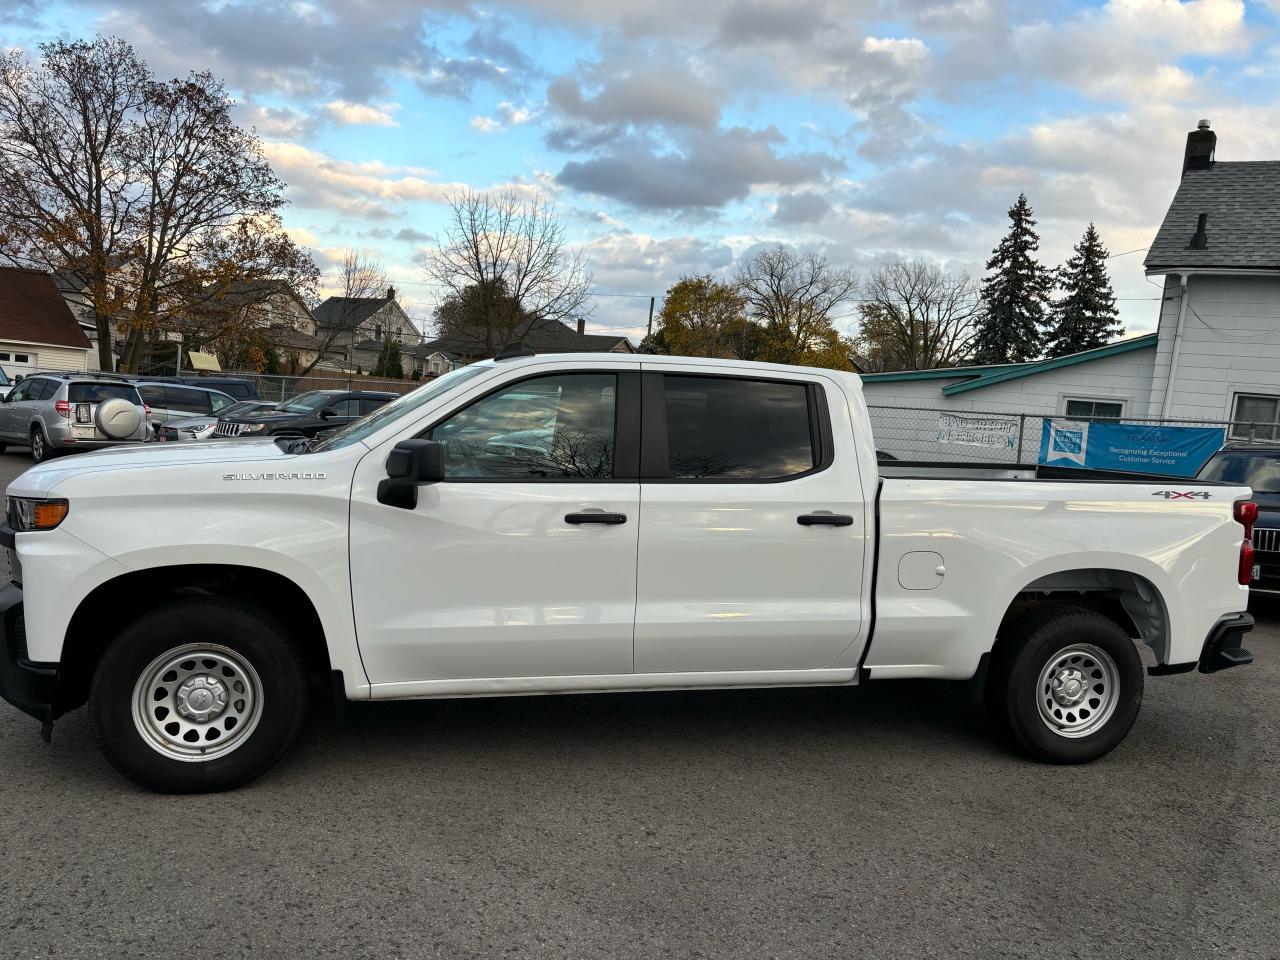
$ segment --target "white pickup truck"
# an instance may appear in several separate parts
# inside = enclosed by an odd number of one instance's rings
[[[846,685],[902,678],[973,679],[997,724],[1034,757],[1059,764],[1092,761],[1121,742],[1139,712],[1145,673],[1207,672],[1244,663],[1253,507],[1248,487],[1165,480],[1045,480],[1028,471],[878,465],[858,377],[827,370],[664,356],[524,355],[462,367],[319,441],[248,439],[139,446],[41,463],[10,484],[5,541],[15,578],[0,594],[0,694],[45,725],[86,702],[99,745],[124,775],[159,791],[233,788],[262,773],[294,739],[316,674],[350,700],[731,687]],[[1149,646],[1156,665],[1145,669],[1137,645]]]

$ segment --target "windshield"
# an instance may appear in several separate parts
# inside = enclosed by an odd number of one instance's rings
[[[448,391],[492,368],[487,366],[471,365],[456,369],[378,409],[374,412],[345,426],[312,446],[311,450],[337,449],[362,440],[390,421],[417,409]]]
[[[322,408],[341,392],[338,391],[314,391],[299,395],[275,408],[277,412],[298,413],[310,413]]]
[[[1197,479],[1251,486],[1255,493],[1280,494],[1280,455],[1241,452],[1237,453],[1219,452],[1201,469]]]

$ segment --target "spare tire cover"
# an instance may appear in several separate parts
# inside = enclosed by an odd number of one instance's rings
[[[142,409],[129,401],[121,398],[111,398],[98,405],[95,417],[98,429],[111,439],[123,440],[132,438],[139,430],[142,425],[144,415]]]

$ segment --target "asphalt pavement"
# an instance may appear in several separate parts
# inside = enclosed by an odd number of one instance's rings
[[[33,721],[0,702],[0,958],[548,957],[678,958],[867,957],[1187,958],[1280,956],[1280,738],[1275,692],[1280,683],[1280,604],[1257,600],[1253,666],[1217,674],[1150,678],[1137,726],[1115,753],[1087,767],[1050,767],[1031,762],[994,737],[982,712],[950,684],[895,681],[860,688],[485,699],[357,706],[341,724],[331,708],[318,709],[294,749],[264,778],[233,794],[189,797],[153,796],[123,781],[95,750],[83,710],[62,719],[45,746]],[[26,466],[17,452],[0,456],[0,480],[6,483]]]

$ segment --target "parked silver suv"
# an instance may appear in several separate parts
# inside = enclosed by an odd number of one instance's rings
[[[151,440],[148,413],[136,386],[123,378],[103,374],[61,373],[37,373],[25,378],[0,400],[0,451],[10,443],[30,446],[33,460],[39,462],[61,453]]]

